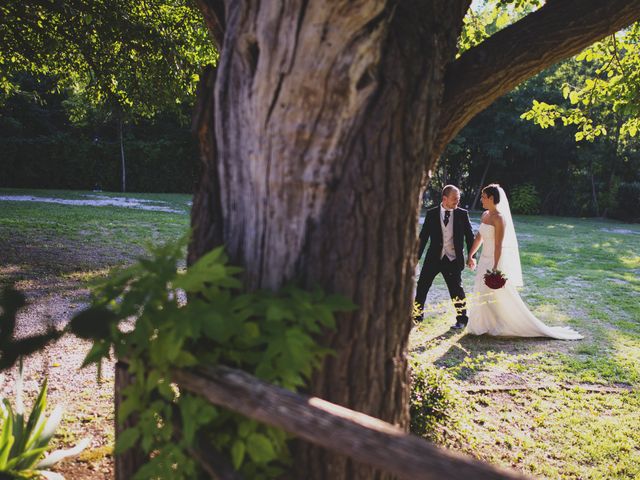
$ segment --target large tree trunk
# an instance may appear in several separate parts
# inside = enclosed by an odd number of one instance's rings
[[[337,329],[323,340],[337,352],[314,377],[310,393],[401,426],[408,426],[408,379],[406,351],[411,318],[420,189],[424,186],[424,166],[429,160],[437,129],[445,66],[453,58],[461,20],[470,0],[439,0],[426,7],[418,2],[403,2],[390,9],[387,2],[345,2],[291,2],[284,6],[271,2],[229,2],[226,11],[226,29],[214,92],[215,116],[199,117],[197,126],[205,147],[203,159],[210,175],[214,168],[219,189],[222,238],[233,262],[244,266],[247,288],[276,288],[291,280],[309,287],[316,285],[351,298],[359,307],[356,313],[341,315]],[[382,478],[380,474],[307,444],[298,443],[295,456],[298,478]],[[196,258],[216,242],[201,230],[192,244],[190,259]],[[193,205],[214,205],[216,185],[202,188]],[[208,136],[210,121],[216,126],[214,138]],[[204,207],[193,209],[196,218]]]

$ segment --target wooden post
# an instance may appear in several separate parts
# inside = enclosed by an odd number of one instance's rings
[[[124,399],[122,393],[123,389],[133,381],[133,377],[129,374],[126,362],[117,361],[115,368],[114,400],[115,408],[115,430],[116,444],[120,433],[130,427],[134,426],[137,420],[136,415],[132,415],[120,426],[118,414],[119,408]],[[114,456],[115,460],[115,480],[129,480],[135,473],[146,461],[147,457],[138,444],[124,453]]]

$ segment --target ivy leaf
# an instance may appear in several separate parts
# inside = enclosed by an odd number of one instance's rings
[[[92,340],[101,339],[106,339],[110,337],[111,324],[118,322],[118,316],[112,311],[104,307],[97,306],[93,306],[84,310],[73,317],[69,323],[69,327],[74,334],[80,338]]]
[[[241,440],[238,439],[234,441],[231,450],[232,460],[234,469],[238,470],[242,464],[244,459],[246,450],[245,443]]]
[[[110,358],[110,344],[106,341],[102,340],[94,343],[90,350],[87,354],[81,366],[83,368],[94,363],[98,363],[102,358]]]
[[[128,428],[122,432],[118,435],[114,453],[119,454],[125,452],[131,448],[134,447],[140,436],[140,431],[136,428]]]
[[[269,438],[262,434],[258,433],[252,433],[247,439],[246,449],[251,459],[257,463],[265,463],[275,458],[276,454]]]
[[[329,308],[333,311],[341,311],[345,312],[352,311],[357,309],[357,305],[345,297],[340,295],[330,295],[325,299],[323,303]]]

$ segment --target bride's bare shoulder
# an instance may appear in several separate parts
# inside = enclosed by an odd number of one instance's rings
[[[497,212],[496,212],[493,219],[493,223],[494,227],[498,228],[499,227],[503,227],[504,229],[505,223],[505,218],[501,213]]]

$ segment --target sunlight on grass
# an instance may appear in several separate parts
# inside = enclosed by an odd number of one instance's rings
[[[564,219],[520,216],[516,218],[518,233],[524,235],[521,250],[525,285],[520,294],[533,312],[549,325],[569,325],[586,335],[580,342],[565,342],[547,339],[509,339],[453,333],[448,330],[453,311],[443,306],[412,331],[410,346],[412,356],[446,371],[459,390],[466,393],[461,405],[457,427],[443,443],[493,463],[514,467],[537,477],[581,479],[591,478],[624,479],[640,478],[640,336],[640,244],[636,226],[597,219]],[[435,283],[432,295],[441,299],[447,297],[445,284]],[[462,278],[468,292],[473,282],[473,276],[466,270]],[[597,388],[611,388],[615,391],[599,393]]]
[[[624,267],[629,268],[640,268],[640,256],[635,255],[637,256],[620,256],[618,257],[619,261],[623,264]]]
[[[62,277],[67,279],[79,281],[84,282],[89,282],[98,279],[103,278],[107,276],[111,270],[111,268],[103,268],[101,269],[71,272],[63,274]]]

